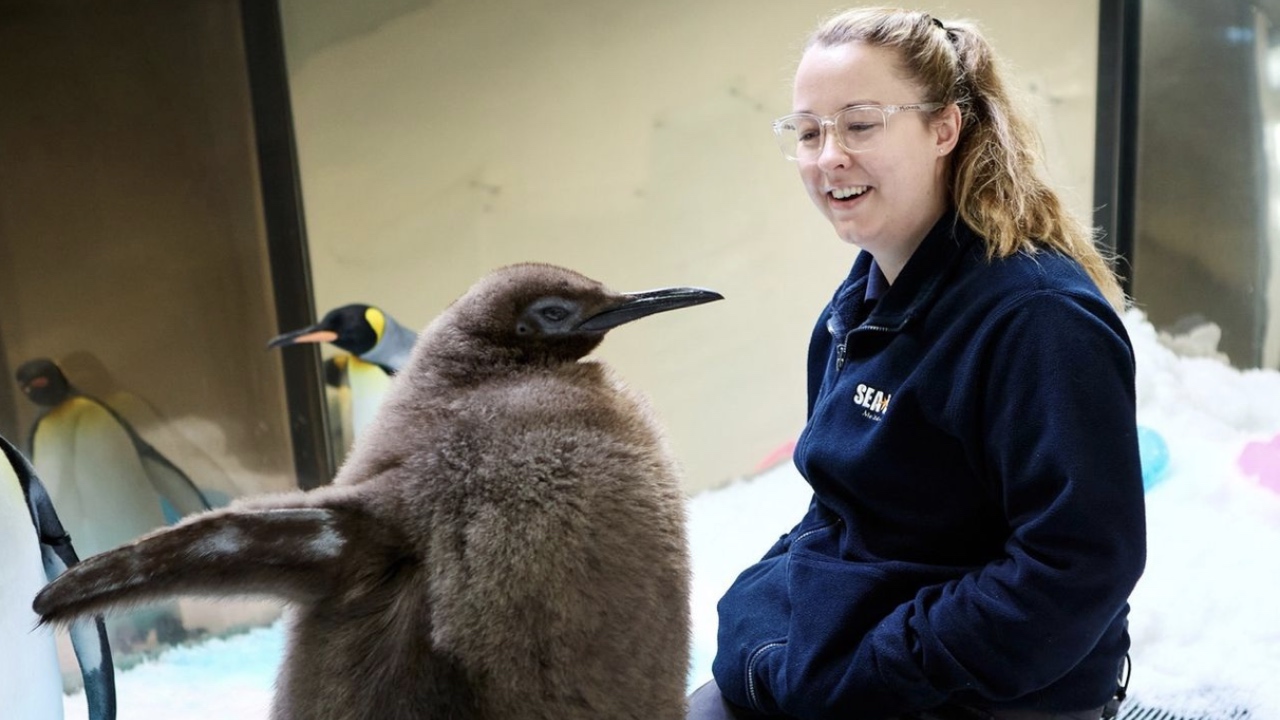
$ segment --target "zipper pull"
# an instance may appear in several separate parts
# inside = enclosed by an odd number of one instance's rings
[[[846,360],[846,343],[837,344],[836,351],[836,371],[838,372],[842,370]]]

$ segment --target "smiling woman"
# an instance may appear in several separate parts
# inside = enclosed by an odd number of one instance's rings
[[[875,8],[844,12],[823,23],[809,40],[795,74],[793,113],[773,123],[785,155],[796,162],[807,194],[840,238],[863,251],[816,322],[809,347],[808,420],[793,457],[814,495],[807,514],[731,585],[720,602],[714,681],[693,693],[690,720],[771,717],[811,720],[842,717],[1091,720],[1114,715],[1127,648],[1127,600],[1145,563],[1143,485],[1137,444],[1133,348],[1116,310],[1124,304],[1118,285],[1087,231],[1043,178],[1030,121],[1011,99],[995,52],[972,22],[939,20],[923,12]]]
[[[861,43],[841,43],[814,47],[804,54],[796,74],[794,106],[802,112],[774,125],[783,127],[799,118],[809,118],[810,132],[798,135],[796,158],[806,191],[842,239],[872,253],[889,282],[893,281],[926,233],[947,207],[947,173],[960,128],[960,111],[956,105],[933,102],[923,97],[929,90],[899,78],[897,50]],[[831,133],[821,132],[828,123],[840,122]],[[833,113],[832,121],[812,113]],[[899,115],[902,108],[918,112]],[[895,106],[882,103],[913,103]]]

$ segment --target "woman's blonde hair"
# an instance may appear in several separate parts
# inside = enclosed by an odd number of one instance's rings
[[[924,100],[958,105],[963,122],[951,165],[950,190],[952,201],[960,217],[986,239],[990,257],[1005,257],[1021,252],[1034,253],[1040,246],[1057,250],[1077,260],[1117,311],[1124,309],[1124,293],[1108,262],[1094,242],[1094,233],[1065,207],[1061,199],[1044,177],[1040,141],[1036,129],[1008,89],[999,59],[973,22],[964,20],[938,21],[926,13],[890,8],[861,8],[839,13],[821,24],[805,46],[831,47],[856,42],[897,51],[907,75],[925,90]]]

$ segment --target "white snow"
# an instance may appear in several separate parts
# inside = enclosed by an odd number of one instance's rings
[[[1133,674],[1129,693],[1138,704],[1164,709],[1173,717],[1229,717],[1244,709],[1252,720],[1280,720],[1280,537],[1280,442],[1271,443],[1280,433],[1280,372],[1234,370],[1215,357],[1214,347],[1193,347],[1212,332],[1161,340],[1141,313],[1132,310],[1125,318],[1138,355],[1139,424],[1156,431],[1166,442],[1169,461],[1164,477],[1147,494],[1149,555],[1146,573],[1132,597]],[[284,644],[279,623],[241,635],[167,651],[155,660],[118,673],[120,716],[140,720],[167,718],[191,720],[266,719],[274,674]],[[715,645],[716,600],[741,569],[752,562],[797,521],[808,503],[807,487],[788,463],[755,477],[690,499],[690,539],[694,560],[693,612],[695,641],[691,685],[706,680]],[[86,717],[82,695],[66,697],[67,720]],[[1238,460],[1251,447],[1247,473]]]

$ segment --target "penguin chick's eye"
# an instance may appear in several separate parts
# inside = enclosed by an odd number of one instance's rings
[[[554,306],[542,308],[540,311],[541,316],[551,322],[559,322],[565,319],[570,313],[565,308]]]
[[[527,337],[552,337],[571,334],[581,311],[578,305],[570,300],[553,296],[540,298],[526,307],[517,319],[515,330],[518,336]]]

